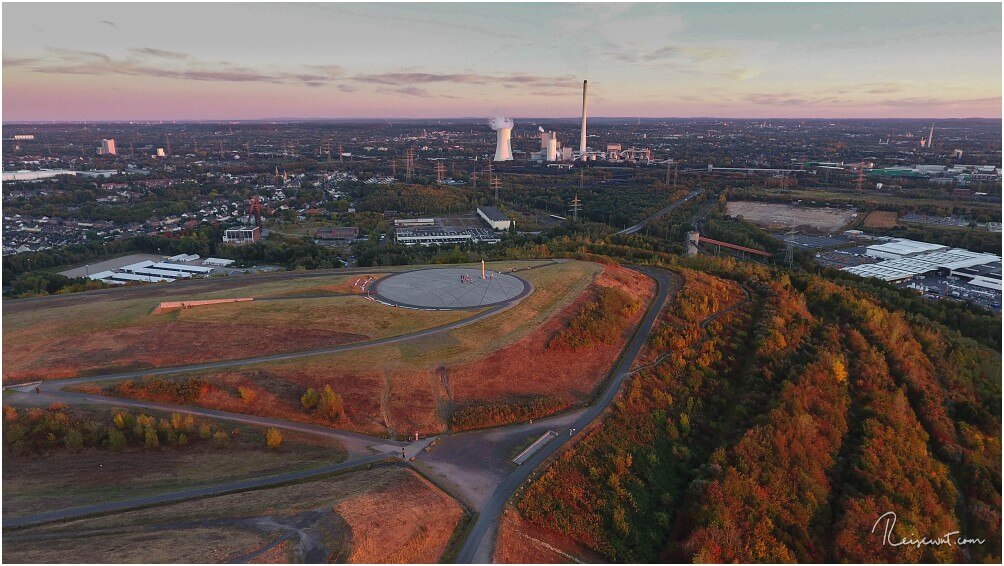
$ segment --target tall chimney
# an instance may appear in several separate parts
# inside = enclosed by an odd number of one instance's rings
[[[582,117],[580,139],[580,158],[583,162],[587,160],[586,150],[587,122],[587,80],[583,80],[582,105]]]

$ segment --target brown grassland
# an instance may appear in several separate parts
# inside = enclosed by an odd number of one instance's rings
[[[404,311],[388,308],[362,298],[333,296],[325,298],[301,298],[208,305],[158,314],[151,314],[160,301],[156,299],[135,299],[10,312],[3,320],[4,382],[30,381],[36,379],[54,379],[114,371],[124,371],[248,357],[321,348],[397,335],[449,323],[471,316],[475,311]]]
[[[226,371],[208,372],[195,376],[210,385],[194,403],[212,408],[286,418],[375,434],[439,433],[447,427],[452,409],[472,403],[505,404],[547,394],[560,398],[561,408],[585,400],[606,375],[644,310],[640,308],[626,321],[619,340],[573,351],[547,347],[549,341],[601,287],[622,289],[645,306],[654,292],[654,283],[646,277],[625,268],[578,261],[571,261],[520,273],[534,285],[535,291],[507,311],[452,331],[403,343],[282,362],[245,366]],[[344,416],[333,421],[304,410],[299,400],[308,387],[318,390],[329,384],[344,400]],[[237,393],[240,387],[255,389],[254,403],[245,403]]]
[[[224,562],[242,559],[264,549],[270,561],[301,561],[306,550],[313,550],[316,562],[347,559],[351,562],[436,562],[443,553],[463,513],[460,505],[415,472],[399,466],[385,466],[289,486],[226,495],[82,520],[5,532],[4,559],[15,562]],[[280,526],[301,517],[308,517],[308,524],[298,523],[305,540],[295,535],[278,550],[266,550],[289,530]]]
[[[897,226],[897,220],[898,214],[894,211],[883,211],[877,210],[869,213],[864,220],[863,224],[865,228],[892,228]]]

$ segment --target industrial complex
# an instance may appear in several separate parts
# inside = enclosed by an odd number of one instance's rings
[[[398,219],[394,221],[396,243],[407,245],[434,245],[476,243],[496,244],[502,240],[497,232],[508,230],[516,224],[497,207],[481,206],[476,209],[476,216],[460,218],[428,218]]]
[[[863,247],[860,255],[868,262],[843,268],[844,271],[864,277],[876,278],[916,290],[933,299],[948,297],[969,300],[989,308],[1000,309],[1002,290],[1002,257],[988,253],[979,253],[957,248],[900,238],[890,238],[883,242]]]
[[[201,259],[199,255],[178,254],[163,261],[146,260],[126,265],[113,270],[107,270],[88,275],[89,279],[115,285],[139,282],[172,282],[178,279],[188,279],[194,277],[208,277],[218,268],[227,267],[235,263],[233,259],[209,258]]]

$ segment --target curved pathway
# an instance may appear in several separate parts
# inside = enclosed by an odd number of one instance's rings
[[[679,276],[663,270],[639,267],[638,270],[650,276],[657,282],[658,291],[647,313],[637,328],[631,341],[622,354],[620,360],[606,389],[594,405],[588,408],[578,416],[567,430],[561,430],[557,436],[506,477],[498,486],[482,507],[475,523],[456,558],[457,563],[491,563],[499,522],[499,518],[506,503],[525,480],[554,453],[584,430],[605,411],[617,394],[633,363],[645,342],[669,294],[671,279]]]

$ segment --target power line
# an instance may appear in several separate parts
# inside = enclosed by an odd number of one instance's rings
[[[573,214],[573,221],[577,222],[578,218],[578,214],[581,209],[581,202],[576,193],[575,196],[571,202],[570,210]]]

